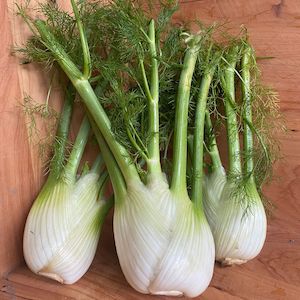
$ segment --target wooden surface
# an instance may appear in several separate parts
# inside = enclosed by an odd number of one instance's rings
[[[29,82],[22,84],[22,80],[19,76],[21,72],[16,59],[10,55],[10,50],[13,43],[13,28],[14,24],[9,21],[9,13],[6,1],[0,1],[0,16],[1,20],[0,25],[1,38],[0,57],[0,135],[1,142],[0,151],[0,228],[0,273],[1,275],[15,267],[22,261],[22,233],[26,216],[28,212],[33,195],[36,193],[40,185],[39,181],[35,177],[40,171],[37,172],[37,165],[31,156],[31,153],[25,128],[25,120],[20,108],[21,98],[21,90],[24,85],[28,86],[26,91],[30,91]]]
[[[212,283],[208,289],[199,299],[217,300],[222,299],[300,299],[300,73],[300,0],[205,0],[201,1],[186,0],[182,5],[178,18],[200,18],[208,22],[218,20],[230,22],[226,25],[236,29],[242,23],[248,27],[250,36],[259,56],[274,56],[274,59],[261,62],[265,82],[272,85],[279,93],[281,101],[280,106],[285,116],[288,132],[281,136],[283,160],[275,166],[277,178],[266,190],[266,194],[272,199],[276,206],[273,217],[269,220],[267,240],[262,252],[258,258],[242,266],[222,269],[217,266]],[[29,65],[18,65],[18,60],[8,54],[12,43],[21,42],[26,36],[25,26],[17,19],[12,16],[13,0],[2,0],[0,4],[1,29],[0,66],[1,70],[0,85],[0,204],[0,272],[3,276],[0,299],[168,299],[164,297],[154,297],[142,295],[135,292],[128,286],[119,268],[111,235],[111,226],[109,222],[105,226],[100,249],[90,270],[82,280],[71,286],[64,286],[33,275],[26,267],[22,266],[11,272],[22,260],[22,232],[27,212],[42,182],[40,161],[36,157],[35,149],[29,144],[25,126],[25,119],[18,106],[25,91],[36,99],[44,100],[47,90],[48,80],[36,67]]]

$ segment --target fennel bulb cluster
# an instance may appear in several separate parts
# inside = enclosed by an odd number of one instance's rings
[[[243,67],[244,101],[247,105],[245,116],[243,149],[247,155],[245,172],[241,165],[237,112],[235,105],[235,78],[237,59],[236,45],[223,49],[212,38],[213,27],[193,35],[173,26],[169,19],[175,10],[165,6],[155,22],[138,6],[133,5],[129,0],[112,1],[109,5],[83,5],[83,11],[79,11],[75,1],[71,0],[74,16],[65,24],[66,30],[60,34],[62,12],[56,7],[47,8],[54,20],[30,20],[35,34],[33,41],[27,48],[29,55],[43,62],[56,62],[67,76],[84,104],[94,133],[99,145],[113,187],[115,202],[113,226],[116,249],[121,267],[127,281],[137,291],[146,294],[197,297],[208,287],[212,277],[215,258],[225,264],[242,263],[256,256],[264,243],[266,231],[266,219],[263,207],[255,185],[252,156],[251,119],[245,61]],[[101,175],[92,172],[75,181],[79,155],[70,154],[77,162],[68,164],[72,174],[52,181],[49,188],[45,186],[33,207],[26,225],[24,244],[24,251],[27,263],[33,271],[66,283],[75,282],[86,271],[94,255],[103,219],[110,205],[99,199]],[[203,150],[205,127],[212,128],[207,107],[212,98],[224,98],[229,154],[229,169],[227,173],[222,165],[215,139],[207,146],[213,165],[209,174],[204,174]],[[161,163],[162,152],[168,156],[172,140],[172,168],[165,168]],[[193,135],[191,155],[187,153],[187,135]],[[236,178],[247,178],[239,190]],[[72,265],[75,259],[81,262],[77,270]],[[39,252],[35,261],[29,254],[34,252]],[[77,248],[80,257],[71,251]]]

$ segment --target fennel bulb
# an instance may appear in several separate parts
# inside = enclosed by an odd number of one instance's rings
[[[243,189],[243,194],[242,194],[236,190],[237,188],[235,184],[227,182],[223,190],[216,213],[216,219],[217,221],[213,232],[216,248],[216,260],[221,262],[223,265],[242,264],[255,257],[259,254],[263,246],[266,237],[267,223],[265,211],[259,195],[254,184],[252,183],[247,183]]]
[[[99,175],[95,173],[91,172],[78,180],[78,182],[69,184],[61,180],[53,184],[50,182],[46,184],[33,205],[28,216],[25,227],[24,235],[23,248],[25,260],[29,268],[35,273],[59,281],[60,283],[71,284],[77,281],[85,274],[91,263],[94,257],[98,243],[102,223],[104,218],[103,213],[107,208],[106,201],[98,199],[99,193]]]
[[[185,295],[189,297],[195,297],[204,291],[210,282],[213,273],[214,249],[214,244],[212,235],[204,215],[198,213],[193,204],[187,196],[179,199],[170,191],[167,182],[159,178],[152,178],[146,187],[140,183],[132,182],[128,188],[128,193],[126,199],[115,206],[114,223],[114,232],[117,251],[122,270],[129,284],[141,293],[172,296]]]

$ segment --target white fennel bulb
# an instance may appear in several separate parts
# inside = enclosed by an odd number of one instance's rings
[[[106,201],[98,199],[100,187],[98,181],[100,175],[93,173],[89,173],[80,178],[77,183],[67,183],[62,180],[57,181],[54,185],[49,182],[45,186],[33,205],[27,219],[24,234],[23,248],[25,260],[28,266],[34,273],[45,276],[66,284],[71,284],[77,281],[85,274],[91,263],[94,257],[98,243],[103,219],[103,214],[107,209]]]
[[[195,297],[204,291],[212,278],[215,254],[213,237],[204,215],[195,209],[194,205],[187,196],[179,199],[172,194],[166,181],[160,178],[153,178],[146,186],[141,183],[132,182],[128,187],[128,192],[125,200],[115,205],[114,222],[114,232],[117,251],[122,270],[129,284],[141,293],[173,296],[184,295],[191,297]]]
[[[260,252],[263,246],[266,236],[267,223],[265,211],[260,197],[254,184],[250,183],[245,185],[243,194],[237,192],[237,188],[234,184],[227,182],[222,193],[220,203],[217,210],[217,221],[213,232],[216,246],[216,260],[220,262],[224,265],[241,264],[257,256]]]
[[[205,180],[203,186],[203,194],[204,192],[203,203],[204,211],[208,222],[212,231],[214,231],[216,225],[217,219],[216,221],[217,215],[217,209],[220,203],[220,200],[223,189],[226,182],[226,173],[223,167],[221,166],[212,171],[211,173],[205,176]]]

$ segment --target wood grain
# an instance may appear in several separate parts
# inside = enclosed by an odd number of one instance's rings
[[[1,1],[0,6],[0,13],[1,21],[0,25],[2,46],[0,48],[0,66],[1,70],[0,85],[0,93],[1,97],[0,106],[0,137],[1,141],[0,156],[0,209],[1,213],[0,224],[1,231],[0,238],[0,273],[1,275],[15,267],[22,261],[22,233],[25,219],[34,193],[39,187],[37,183],[33,179],[33,163],[30,152],[25,126],[25,120],[17,103],[20,103],[21,97],[18,73],[18,66],[16,58],[11,56],[10,51],[13,41],[12,37],[11,24],[9,21],[9,13],[7,5],[5,1]]]
[[[189,18],[199,18],[209,23],[218,20],[236,32],[242,23],[247,26],[251,40],[255,47],[258,56],[271,56],[275,59],[261,61],[264,82],[271,85],[279,92],[281,109],[285,116],[288,132],[279,136],[282,146],[283,159],[275,166],[276,180],[265,189],[267,196],[273,200],[276,209],[268,224],[268,233],[266,243],[258,258],[244,265],[222,269],[217,265],[212,283],[205,293],[199,299],[211,300],[236,299],[300,299],[300,114],[300,0],[204,0],[200,1],[186,0],[181,2],[181,8],[176,17],[178,21]],[[16,59],[9,55],[10,43],[23,41],[28,33],[20,22],[8,12],[8,7],[12,7],[13,1],[7,0],[0,3],[2,41],[5,46],[0,48],[1,71],[0,84],[1,101],[0,106],[0,135],[2,142],[0,152],[1,165],[0,174],[0,207],[1,211],[0,228],[0,273],[11,270],[22,260],[21,247],[22,231],[25,219],[30,203],[41,184],[40,162],[35,158],[34,151],[28,142],[23,114],[15,108],[25,89],[36,98],[44,97],[47,90],[48,81],[35,66],[19,66]],[[111,234],[111,224],[109,219],[105,226],[101,244],[95,260],[89,272],[77,283],[71,286],[65,286],[35,276],[24,265],[4,277],[0,299],[43,299],[149,299],[153,297],[139,294],[130,288],[122,275],[117,259]],[[156,299],[169,299],[166,297],[155,297]]]

